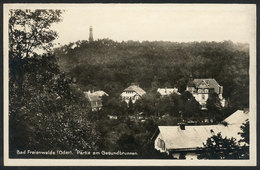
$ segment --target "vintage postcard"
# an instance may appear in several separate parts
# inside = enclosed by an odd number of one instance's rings
[[[4,110],[4,166],[11,166],[211,166],[256,166],[256,8],[255,4],[27,4],[17,4],[5,3],[4,8]]]

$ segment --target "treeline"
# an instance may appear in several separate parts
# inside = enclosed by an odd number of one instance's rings
[[[72,77],[76,78],[77,82],[83,90],[100,89],[104,90],[111,96],[118,97],[121,92],[125,88],[131,83],[138,83],[145,91],[154,91],[159,87],[177,87],[181,93],[185,91],[186,86],[191,76],[194,78],[215,78],[224,88],[223,96],[227,99],[230,107],[242,109],[248,107],[249,97],[249,48],[248,44],[234,43],[230,41],[218,42],[198,42],[182,43],[159,41],[150,42],[146,41],[140,42],[136,41],[118,42],[106,39],[91,42],[85,41],[80,41],[66,45],[55,50],[55,55],[58,56],[58,62],[62,70]]]

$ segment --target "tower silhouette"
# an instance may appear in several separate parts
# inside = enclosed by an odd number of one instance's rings
[[[93,30],[92,26],[90,26],[89,31],[89,42],[92,42],[93,40]]]

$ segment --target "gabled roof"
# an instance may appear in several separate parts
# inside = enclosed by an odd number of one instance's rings
[[[208,88],[214,88],[215,92],[218,93],[219,93],[219,89],[220,85],[218,83],[215,79],[194,79],[192,82],[188,83],[188,86],[193,87],[191,86],[195,86],[197,88],[203,83],[205,83]]]
[[[98,96],[98,95],[94,93],[84,92],[85,96],[90,102],[97,101],[101,100],[100,96]]]
[[[179,93],[177,88],[158,88],[157,91],[159,94],[163,96],[173,94],[171,93],[175,93],[179,95],[181,94]]]
[[[217,125],[213,125],[193,126],[185,126],[185,130],[181,130],[179,126],[160,126],[158,127],[159,131],[159,136],[165,143],[165,148],[168,150],[190,150],[199,148],[204,147],[202,143],[206,143],[206,140],[214,134],[221,132],[221,133],[223,137],[227,137],[229,138],[233,137],[238,140],[237,141],[241,139],[241,136],[237,133],[241,131],[240,127],[242,124],[239,120],[237,121],[241,123],[232,124],[225,126],[221,124]],[[248,112],[245,117],[247,116],[248,119]],[[237,115],[237,112],[233,114]],[[239,114],[241,113],[240,111]]]
[[[123,91],[133,91],[140,95],[141,96],[145,94],[146,93],[143,89],[138,86],[134,85],[132,85],[130,86]]]
[[[89,101],[92,108],[92,109],[95,108],[102,107],[102,101],[100,96],[95,93],[85,92],[84,91],[85,96]]]
[[[107,93],[101,90],[97,91],[94,92],[94,93],[99,96],[101,97],[104,96],[109,96]]]
[[[91,93],[90,91],[86,92],[84,92],[85,96],[85,97],[89,99],[89,101],[96,101],[101,100],[101,97],[105,95],[105,96],[109,96],[108,95],[106,92],[99,90],[100,91],[96,91]]]

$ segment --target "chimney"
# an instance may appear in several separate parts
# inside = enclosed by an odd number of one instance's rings
[[[243,111],[244,113],[249,112],[249,108],[243,108]]]
[[[215,133],[213,129],[210,130],[210,131],[212,135],[215,135]]]
[[[189,79],[189,81],[193,81],[193,76],[194,75],[190,74]]]
[[[180,123],[179,125],[181,130],[185,130],[185,124],[184,123]]]

